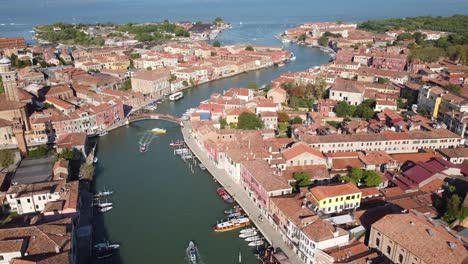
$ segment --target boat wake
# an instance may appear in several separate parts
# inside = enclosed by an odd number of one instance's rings
[[[146,131],[141,137],[139,140],[139,144],[148,146],[152,141],[154,139],[159,135],[157,134],[156,134],[151,131]]]

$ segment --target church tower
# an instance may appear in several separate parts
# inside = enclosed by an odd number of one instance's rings
[[[10,101],[19,101],[18,88],[17,89],[16,77],[16,73],[13,71],[11,71],[11,64],[10,60],[6,58],[2,58],[1,60],[0,58],[0,73],[2,80],[5,93],[6,99]]]

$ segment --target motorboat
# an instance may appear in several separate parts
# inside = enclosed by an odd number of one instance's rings
[[[186,252],[187,256],[190,261],[191,264],[197,264],[198,259],[199,261],[199,256],[198,249],[193,241],[190,241],[188,247],[187,246]]]
[[[228,215],[232,213],[234,213],[239,212],[243,210],[240,206],[234,206],[233,208],[226,210],[224,210],[224,213]]]
[[[255,241],[248,243],[248,246],[254,247],[256,246],[260,246],[264,244],[262,240],[258,240],[256,241]]]
[[[246,243],[247,242],[251,242],[255,241],[262,240],[262,238],[256,235],[257,236],[253,236],[245,238]]]
[[[192,159],[193,157],[193,155],[189,153],[185,154],[184,154],[180,157],[184,160]]]
[[[206,167],[200,162],[198,165],[201,170],[206,170]]]
[[[147,151],[148,149],[148,145],[146,144],[140,144],[140,148],[139,149],[140,153],[143,153]]]
[[[169,96],[169,100],[171,101],[175,101],[179,100],[183,98],[183,92],[178,92],[174,93],[170,95]]]
[[[115,192],[113,191],[107,190],[109,191],[103,190],[105,191],[101,191],[94,195],[96,197],[100,197],[112,195]]]
[[[225,202],[230,203],[234,203],[234,199],[230,196],[224,188],[218,188],[217,191],[218,194]]]
[[[99,133],[100,138],[101,137],[106,135],[109,133],[106,131],[102,131],[104,132]]]
[[[257,231],[253,231],[255,232],[247,233],[242,233],[238,236],[241,238],[246,238],[251,237],[257,235]]]
[[[107,206],[109,207],[104,207],[98,208],[98,211],[102,213],[105,212],[109,211],[114,207],[110,206]]]
[[[189,149],[187,148],[183,148],[179,149],[176,149],[175,152],[176,154],[181,155],[189,153]]]
[[[155,128],[151,130],[153,133],[160,134],[164,134],[168,131],[167,130],[159,128]]]
[[[95,158],[94,156],[93,163],[97,163],[98,161],[98,157],[96,156]]]
[[[94,245],[93,248],[93,249],[97,250],[110,249],[114,249],[114,250],[119,248],[121,246],[118,244],[110,244],[110,242],[108,241],[104,242],[102,242]]]
[[[184,144],[184,141],[174,141],[176,142],[171,142],[169,145],[172,147],[176,147],[185,145]]]
[[[218,223],[213,227],[213,230],[216,232],[224,232],[229,231],[240,228],[246,226],[250,225],[250,219],[247,217],[241,217],[243,218],[238,218],[229,220],[225,220]]]
[[[235,218],[243,216],[244,215],[240,212],[233,212],[235,213],[228,214],[227,217],[229,219]]]
[[[241,233],[249,233],[253,232],[257,230],[255,227],[251,227],[253,228],[249,228],[243,229],[239,232]]]
[[[109,202],[105,202],[103,203],[98,203],[94,205],[96,205],[100,208],[109,207],[111,207],[113,204]]]

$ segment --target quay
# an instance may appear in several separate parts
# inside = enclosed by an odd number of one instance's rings
[[[210,161],[205,151],[200,148],[191,135],[192,128],[191,127],[190,121],[186,121],[182,127],[182,133],[185,142],[192,152],[206,168],[210,173],[231,195],[244,210],[244,211],[266,239],[277,251],[275,255],[280,263],[285,264],[289,264],[304,263],[283,240],[278,232],[266,221],[261,221],[258,219],[261,214],[260,210],[248,196],[241,186],[232,181],[225,171],[216,167],[213,162]]]

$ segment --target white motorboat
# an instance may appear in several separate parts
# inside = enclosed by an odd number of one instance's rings
[[[262,240],[258,240],[256,241],[255,241],[248,243],[248,246],[255,247],[255,246],[259,246],[264,244]]]
[[[190,241],[188,246],[186,250],[187,257],[189,258],[191,264],[197,264],[199,257],[198,249],[193,241]]]
[[[169,100],[172,101],[176,101],[183,98],[183,92],[177,92],[175,93],[174,93],[170,95],[169,96]]]
[[[94,245],[93,248],[96,250],[113,249],[117,249],[121,246],[118,244],[110,244],[110,242],[108,241],[104,242],[102,242]]]
[[[248,233],[243,233],[238,236],[241,238],[246,238],[251,237],[257,235],[257,233],[255,230],[254,232]]]
[[[198,165],[201,170],[206,170],[206,167],[201,163],[198,164]]]
[[[94,204],[101,208],[107,207],[111,207],[112,205],[112,203],[108,202],[104,202],[106,203],[100,203]]]
[[[97,163],[98,161],[98,157],[96,156],[95,158],[94,156],[93,163]]]
[[[175,152],[176,154],[181,155],[189,153],[189,149],[187,148],[183,148],[179,149],[176,149]]]
[[[102,207],[98,208],[98,211],[102,213],[105,212],[109,211],[114,207],[110,206],[107,206],[109,207]]]
[[[107,190],[104,189],[104,191],[101,191],[94,195],[94,197],[100,197],[112,195],[114,192],[115,191]]]
[[[251,233],[256,231],[256,228],[254,227],[250,228],[243,229],[239,232],[241,233]]]
[[[245,239],[245,241],[250,242],[261,240],[262,238],[258,236],[251,236],[253,237],[249,237]]]

